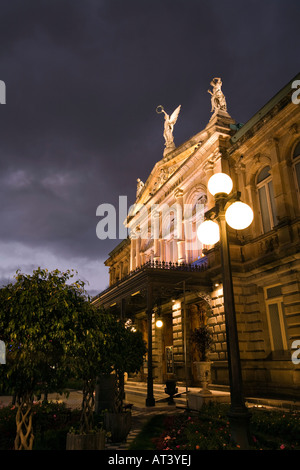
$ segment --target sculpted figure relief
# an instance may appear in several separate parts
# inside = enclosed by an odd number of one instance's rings
[[[175,110],[170,116],[165,112],[164,108],[161,105],[156,108],[156,112],[160,114],[161,113],[163,113],[165,117],[164,128],[164,133],[165,145],[166,149],[171,149],[175,147],[173,135],[173,132],[174,126],[176,122],[180,111],[181,105],[178,106]]]
[[[221,89],[222,85],[222,83],[221,78],[216,77],[212,80],[210,84],[213,88],[213,90],[208,90],[208,93],[212,94],[211,95],[211,103],[212,107],[211,112],[215,112],[219,110],[227,111],[227,107],[225,97]]]

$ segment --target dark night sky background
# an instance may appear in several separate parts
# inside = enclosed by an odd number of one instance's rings
[[[109,252],[120,240],[99,240],[96,235],[96,208],[103,203],[118,205],[119,194],[127,196],[129,205],[135,202],[136,178],[146,180],[155,163],[163,157],[163,117],[154,111],[161,103],[169,114],[181,103],[181,110],[174,132],[175,143],[179,145],[205,127],[210,118],[210,96],[207,92],[211,78],[222,77],[229,114],[239,122],[245,122],[299,72],[299,21],[300,5],[298,0],[263,0],[257,1],[147,0],[25,0],[0,2],[0,79],[6,83],[6,105],[0,106],[0,189],[1,211],[0,242],[0,284],[10,281],[18,268],[27,274],[39,266],[51,269],[77,269],[79,278],[87,281],[92,295],[108,286],[108,273],[103,264]]]

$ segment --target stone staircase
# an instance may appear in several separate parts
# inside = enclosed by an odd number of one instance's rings
[[[147,383],[143,382],[136,382],[130,379],[128,379],[125,384],[125,402],[129,403],[133,403],[136,409],[150,409],[146,407],[147,387]],[[300,410],[300,401],[296,400],[287,400],[271,398],[267,398],[246,396],[245,399],[248,406],[259,406],[284,409]],[[156,408],[167,409],[171,407],[168,404],[169,395],[165,393],[165,384],[159,384],[153,383],[153,392],[155,400],[155,404]],[[177,383],[178,392],[174,397],[174,408],[185,408],[187,404],[186,395],[186,386],[182,383]],[[229,387],[222,385],[216,385],[214,384],[209,387],[215,397],[218,396],[222,402],[229,402],[230,398]],[[199,387],[188,387],[188,394],[194,394],[199,392]]]
[[[129,379],[125,384],[125,400],[127,403],[131,402],[135,404],[137,403],[141,405],[141,406],[145,406],[145,403],[147,395],[147,383],[143,382],[131,382]],[[153,393],[155,400],[156,404],[168,406],[169,395],[165,393],[165,384],[157,384],[153,383]],[[186,388],[177,384],[178,392],[174,397],[174,401],[177,407],[184,407],[186,404]]]

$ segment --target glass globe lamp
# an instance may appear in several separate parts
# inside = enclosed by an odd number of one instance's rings
[[[156,322],[156,326],[157,328],[161,328],[163,325],[163,324],[162,320],[157,320]]]
[[[241,230],[249,227],[253,220],[253,211],[250,206],[240,201],[237,201],[230,205],[226,211],[225,216],[226,221],[228,225],[232,228],[237,230]]]
[[[231,180],[230,176],[224,173],[217,173],[213,175],[209,178],[208,185],[208,190],[214,197],[216,194],[223,193],[228,195],[232,190],[233,186],[232,178]]]
[[[197,230],[197,235],[200,242],[206,245],[212,245],[216,243],[220,240],[220,231],[218,223],[214,222],[210,220],[207,220],[202,223],[199,226]]]

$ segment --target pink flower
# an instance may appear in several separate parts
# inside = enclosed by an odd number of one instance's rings
[[[280,447],[281,450],[285,449],[285,445],[283,443]]]

